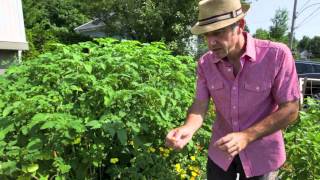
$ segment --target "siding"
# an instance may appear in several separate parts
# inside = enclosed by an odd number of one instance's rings
[[[0,0],[0,49],[24,50],[28,50],[28,45],[26,41],[26,40],[23,15],[22,6],[21,0]]]

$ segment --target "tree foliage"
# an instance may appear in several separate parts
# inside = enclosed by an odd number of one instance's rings
[[[34,56],[38,54],[44,50],[46,45],[51,42],[59,42],[68,44],[77,42],[85,40],[88,40],[88,38],[80,36],[73,31],[74,28],[88,21],[90,18],[80,11],[80,5],[77,1],[73,0],[57,0],[53,1],[47,0],[40,0],[36,1],[30,0],[23,0],[23,11],[24,15],[27,38],[31,49],[27,52],[27,56]]]
[[[310,48],[311,52],[315,58],[316,57],[319,58],[320,56],[320,36],[315,36],[315,37],[311,39],[310,44]]]
[[[129,39],[138,40],[142,42],[163,41],[167,43],[176,51],[183,52],[187,44],[186,40],[191,36],[190,27],[196,22],[197,14],[197,8],[198,0],[137,0],[98,0],[91,3],[87,12],[93,17],[97,17],[103,20],[106,25],[106,33],[110,36],[121,36]]]
[[[270,27],[270,37],[276,40],[280,40],[281,41],[286,40],[283,38],[288,38],[286,33],[288,29],[288,11],[285,9],[278,9],[276,12],[275,16],[271,20],[273,24]]]
[[[254,37],[259,38],[257,39],[262,39],[266,40],[270,39],[270,36],[269,31],[265,30],[261,28],[259,28],[258,30],[257,28],[255,35],[254,33]]]
[[[303,36],[303,38],[299,41],[298,46],[299,50],[301,51],[305,50],[309,50],[310,48],[311,39],[309,37],[305,36]]]

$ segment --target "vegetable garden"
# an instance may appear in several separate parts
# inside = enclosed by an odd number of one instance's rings
[[[195,62],[192,57],[184,56],[174,56],[163,43],[144,44],[137,41],[119,41],[114,39],[106,38],[72,45],[54,44],[48,47],[48,51],[35,58],[25,60],[22,64],[9,68],[5,75],[0,77],[0,179],[141,179],[205,179],[206,151],[211,133],[211,124],[215,114],[209,113],[204,125],[184,150],[177,152],[164,146],[164,140],[168,130],[183,123],[185,118],[187,109],[191,104],[194,95],[195,83]],[[310,99],[307,111],[300,113],[300,120],[294,125],[288,128],[285,135],[288,155],[288,161],[282,169],[280,175],[281,179],[320,179],[320,126],[319,122],[320,114],[319,102]]]

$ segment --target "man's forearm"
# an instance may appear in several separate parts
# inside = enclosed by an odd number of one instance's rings
[[[185,126],[188,126],[194,132],[198,130],[202,125],[204,119],[207,111],[208,109],[208,102],[206,101],[203,102],[195,101],[189,109],[187,114],[187,118],[185,124]]]
[[[189,115],[188,113],[187,119],[185,123],[185,126],[187,126],[191,129],[192,129],[193,132],[195,132],[201,127],[203,122],[203,118],[202,115],[190,113]]]
[[[245,130],[243,132],[247,134],[249,138],[249,142],[252,142],[258,139],[271,134],[281,129],[285,129],[288,125],[292,123],[297,119],[299,107],[298,102],[289,102],[284,105],[277,111],[271,114],[261,121],[252,126]]]

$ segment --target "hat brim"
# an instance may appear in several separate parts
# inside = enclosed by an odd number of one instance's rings
[[[234,18],[229,19],[225,20],[224,20],[207,25],[203,26],[199,26],[199,22],[196,23],[191,29],[191,33],[195,35],[198,35],[213,31],[226,27],[238,21],[243,18],[246,14],[250,7],[250,5],[248,4],[242,4],[242,8],[243,12],[242,14]]]

